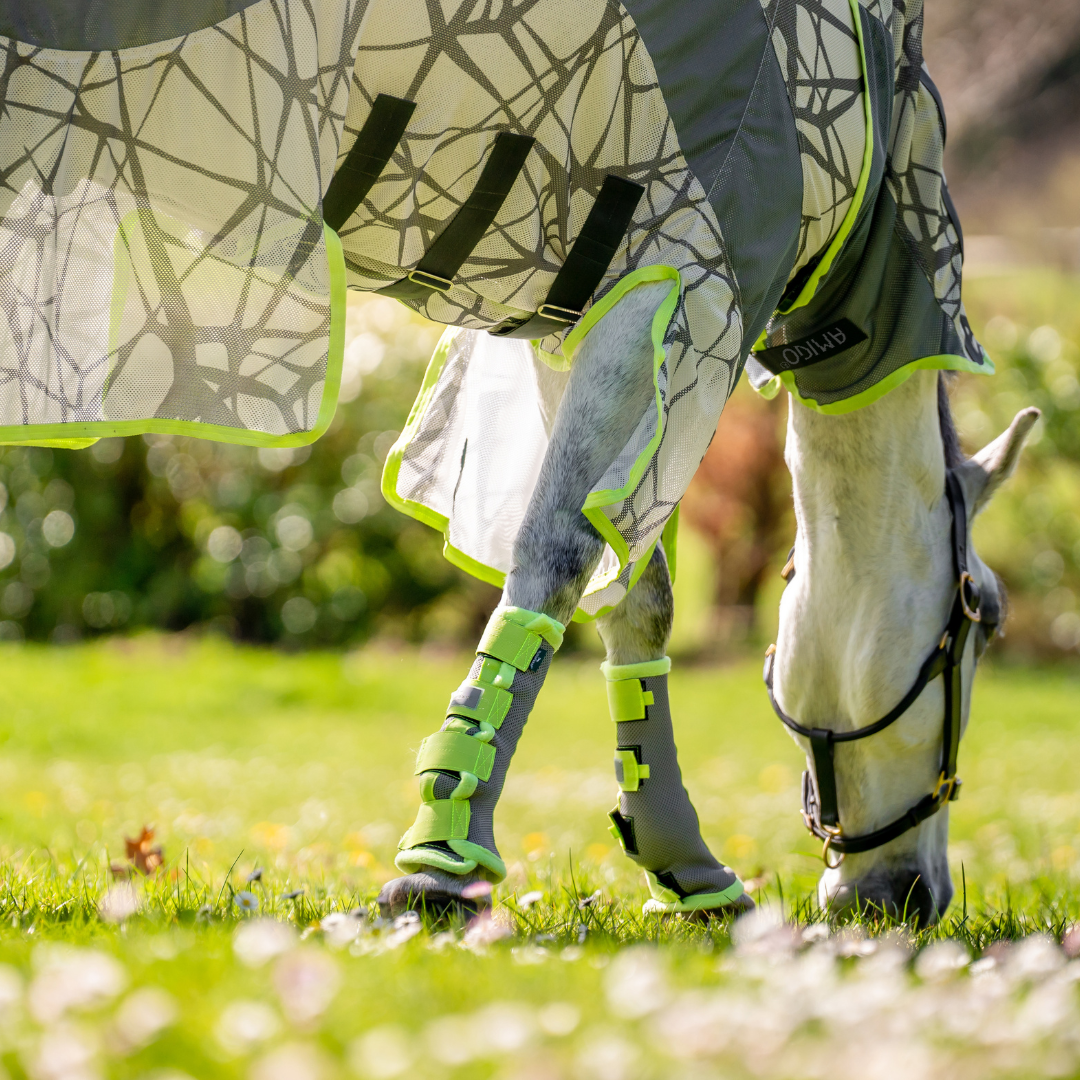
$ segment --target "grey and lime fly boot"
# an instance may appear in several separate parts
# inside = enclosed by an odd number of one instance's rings
[[[611,812],[611,831],[629,857],[644,869],[652,898],[644,906],[644,913],[699,915],[746,910],[755,906],[735,873],[714,858],[701,836],[697,814],[683,785],[673,734],[667,687],[670,660],[666,657],[655,661],[618,666],[606,663],[601,666],[607,681],[610,715],[617,725],[615,772],[620,791],[618,804]]]
[[[422,801],[416,820],[400,841],[395,864],[406,876],[388,882],[377,897],[383,916],[396,915],[407,909],[422,909],[439,916],[452,909],[476,910],[478,890],[468,888],[480,880],[498,884],[507,874],[495,844],[492,816],[503,787],[509,764],[554,655],[562,642],[564,626],[547,615],[514,607],[500,607],[493,614],[481,639],[469,676],[451,696],[442,729],[422,741],[416,763]]]

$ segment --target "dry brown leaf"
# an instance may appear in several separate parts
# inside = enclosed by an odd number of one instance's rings
[[[144,825],[138,837],[134,839],[125,837],[126,856],[134,868],[144,875],[151,876],[163,865],[164,859],[162,846],[153,846],[155,831],[152,827]]]

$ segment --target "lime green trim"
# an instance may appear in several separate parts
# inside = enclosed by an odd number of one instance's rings
[[[444,539],[443,555],[449,562],[473,576],[500,589],[505,585],[506,573],[481,563],[452,545],[448,539]],[[448,529],[448,523],[444,526],[434,526],[444,530]]]
[[[326,378],[319,413],[314,427],[308,431],[279,435],[193,421],[154,418],[122,421],[103,421],[0,426],[0,442],[12,445],[69,443],[75,439],[94,441],[99,438],[155,433],[188,436],[238,445],[288,448],[311,444],[324,434],[336,411],[343,363],[346,311],[346,281],[343,251],[338,235],[324,223],[323,227],[326,246],[330,281],[330,324]],[[116,299],[114,295],[114,319]]]
[[[745,887],[738,878],[724,890],[710,893],[694,894],[681,899],[675,893],[659,884],[654,875],[646,870],[646,876],[652,898],[643,905],[643,914],[666,914],[687,913],[724,907],[730,904],[745,893]]]
[[[444,540],[443,555],[450,563],[479,579],[500,588],[505,585],[506,573],[476,560],[451,544],[449,540],[449,519],[421,502],[405,498],[398,493],[397,484],[405,451],[417,432],[430,404],[454,339],[461,331],[461,327],[447,327],[438,342],[427,367],[420,390],[411,410],[405,427],[386,458],[381,481],[381,491],[387,502],[398,511],[414,518],[443,534]]]
[[[440,848],[421,847],[399,851],[395,859],[395,866],[404,874],[414,873],[425,868],[434,868],[450,874],[461,876],[467,875],[476,869],[479,863],[474,859],[456,858]]]
[[[485,782],[490,778],[495,759],[495,748],[469,735],[453,731],[441,731],[426,738],[421,742],[413,775],[431,771],[445,771],[471,774]]]
[[[513,695],[508,691],[477,679],[470,679],[461,684],[459,691],[474,688],[480,690],[481,694],[478,705],[472,707],[449,702],[446,712],[447,717],[456,716],[470,719],[478,723],[489,723],[493,729],[499,730],[513,701]]]
[[[480,845],[463,839],[452,839],[445,842],[459,858],[455,859],[448,853],[438,848],[422,847],[399,851],[395,859],[395,866],[404,873],[411,873],[426,867],[432,867],[454,875],[463,876],[479,870],[483,878],[497,885],[507,877],[505,863],[496,855]]]
[[[434,801],[426,801],[421,803],[414,823],[402,837],[399,843],[399,849],[408,849],[425,843],[463,839],[467,838],[471,812],[470,804],[465,800],[442,799]]]
[[[795,300],[785,309],[778,309],[780,314],[785,314],[808,303],[832,265],[847,239],[861,210],[867,189],[874,151],[874,128],[869,86],[870,82],[859,0],[849,0],[858,41],[860,61],[863,78],[863,99],[865,122],[865,144],[860,176],[852,200],[839,229]]]
[[[677,543],[681,503],[679,503],[663,529],[660,540],[667,562],[670,580],[673,584],[676,578],[677,560]]]
[[[397,483],[404,452],[416,434],[433,397],[438,380],[445,365],[451,345],[461,328],[448,326],[439,339],[425,372],[421,387],[404,428],[386,458],[381,479],[381,491],[387,502],[397,510],[420,521],[445,534],[450,523],[447,518],[421,503],[401,497],[397,491]]]
[[[501,858],[482,846],[471,841],[454,839],[447,842],[454,852],[467,859],[476,863],[478,868],[487,871],[483,876],[494,884],[498,884],[506,878],[506,869],[505,864]]]
[[[681,287],[681,276],[676,269],[661,264],[640,269],[620,280],[614,288],[588,312],[564,343],[564,352],[569,350],[571,357],[588,332],[631,288],[648,281],[672,281],[669,293],[654,315],[651,330],[653,349],[653,376],[657,422],[655,432],[630,469],[627,481],[622,487],[591,492],[586,499],[581,511],[618,556],[619,567],[613,578],[622,573],[630,559],[627,542],[609,518],[602,512],[602,508],[621,502],[634,491],[659,445],[663,431],[663,405],[658,383],[658,374],[665,357],[664,336],[677,305]]]
[[[773,397],[783,385],[799,403],[819,413],[827,415],[840,415],[852,412],[873,403],[906,381],[916,370],[954,370],[987,375],[994,374],[994,365],[987,355],[981,365],[965,357],[954,354],[939,354],[918,359],[898,368],[877,383],[856,395],[830,404],[820,404],[810,397],[804,397],[799,393],[793,372],[785,372],[771,379],[766,387],[776,384],[775,388],[767,397]]]
[[[573,360],[561,354],[556,354],[550,353],[540,348],[540,340],[535,340],[531,342],[538,356],[544,364],[554,371],[562,373],[570,370]]]
[[[606,683],[609,712],[612,720],[617,723],[642,720],[646,719],[646,706],[654,704],[654,696],[652,692],[643,690],[640,678],[632,678]]]
[[[633,750],[616,749],[615,756],[616,776],[621,792],[636,792],[640,787],[642,781],[650,777],[650,766],[645,763],[639,763]]]
[[[608,682],[616,682],[622,680],[651,678],[668,674],[671,669],[671,659],[666,656],[660,659],[623,665],[615,665],[606,661],[601,664],[600,669]]]
[[[779,375],[775,375],[760,387],[754,387],[755,391],[765,400],[774,400],[784,385]]]
[[[100,439],[95,438],[81,438],[44,440],[30,443],[22,442],[0,442],[0,446],[33,446],[50,448],[75,450],[84,449],[97,443]]]

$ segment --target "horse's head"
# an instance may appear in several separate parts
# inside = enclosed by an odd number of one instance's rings
[[[975,553],[970,534],[972,522],[1013,470],[1038,410],[1019,412],[1006,432],[970,460],[960,452],[942,380],[922,372],[871,406],[845,416],[826,417],[792,404],[787,454],[793,476],[798,527],[793,578],[784,594],[773,678],[774,703],[809,756],[803,808],[824,849],[826,867],[819,884],[819,902],[831,911],[855,905],[929,923],[945,911],[953,894],[947,859],[948,802],[955,794],[956,749],[967,721],[975,666],[1002,619],[1005,601],[1003,585]]]

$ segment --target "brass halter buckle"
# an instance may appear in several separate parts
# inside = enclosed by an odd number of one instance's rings
[[[981,622],[981,615],[979,611],[970,607],[968,601],[967,588],[969,584],[974,591],[974,595],[978,598],[978,587],[969,571],[965,571],[960,574],[959,592],[962,608],[966,617],[971,621],[977,623]]]
[[[830,862],[829,855],[832,843],[843,836],[842,827],[821,825],[821,829],[827,834],[822,851],[822,859],[827,869],[838,869],[847,855],[843,852],[834,852],[838,857],[835,862]]]
[[[940,793],[944,790],[947,792],[941,802],[953,801],[959,796],[959,788],[962,782],[956,775],[947,778],[944,772],[940,772],[931,797],[936,801]]]

